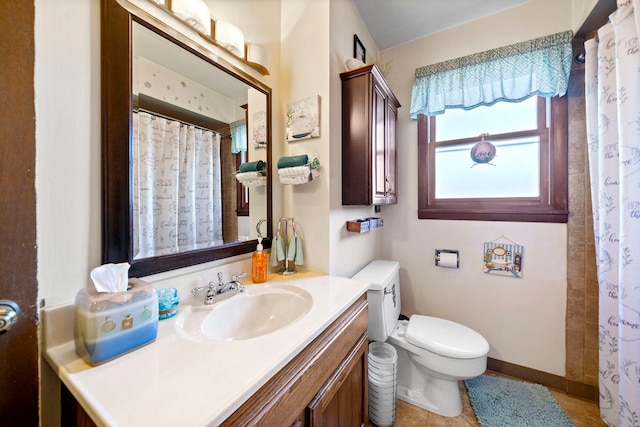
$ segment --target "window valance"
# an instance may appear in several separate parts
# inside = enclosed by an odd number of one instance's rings
[[[247,151],[247,134],[246,123],[245,119],[241,119],[234,122],[230,123],[231,138],[232,138],[231,152],[234,154]]]
[[[431,65],[416,69],[410,109],[411,118],[416,119],[419,114],[433,115],[442,114],[448,108],[462,108],[467,110],[483,105],[491,105],[499,101],[519,102],[533,95],[548,97],[561,96],[566,93],[573,55],[571,46],[572,32],[567,31]]]

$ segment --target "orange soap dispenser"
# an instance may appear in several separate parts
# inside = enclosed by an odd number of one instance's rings
[[[256,251],[252,254],[252,283],[264,283],[267,279],[267,254],[263,250],[262,237],[258,237],[258,243]]]

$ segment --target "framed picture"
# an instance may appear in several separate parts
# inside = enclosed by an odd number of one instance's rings
[[[498,242],[496,241],[484,243],[483,271],[488,274],[495,274],[517,278],[523,278],[524,247],[506,238],[507,242]]]
[[[320,95],[316,95],[290,103],[287,106],[286,140],[290,142],[297,141],[303,139],[315,138],[320,136]]]
[[[366,50],[364,46],[356,34],[354,34],[354,46],[353,51],[354,49],[353,57],[363,62],[364,63],[366,63]]]
[[[266,140],[266,112],[264,111],[253,112],[252,118],[253,124],[252,122],[253,127],[252,136],[254,148],[266,148],[267,145]]]

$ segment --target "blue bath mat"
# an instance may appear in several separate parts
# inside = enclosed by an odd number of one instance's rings
[[[552,395],[547,388],[541,385],[516,381],[498,377],[484,375],[464,381],[476,416],[481,427],[574,427],[573,422]]]

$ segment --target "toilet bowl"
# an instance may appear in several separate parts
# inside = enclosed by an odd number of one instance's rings
[[[367,295],[369,303],[369,314],[368,331],[370,340],[386,342],[394,346],[398,354],[397,398],[443,416],[452,417],[457,416],[463,411],[458,381],[479,376],[486,370],[489,345],[484,337],[472,329],[460,324],[444,319],[414,314],[409,320],[398,320],[400,313],[399,262],[377,260],[372,262],[355,275],[353,279],[369,283]]]

